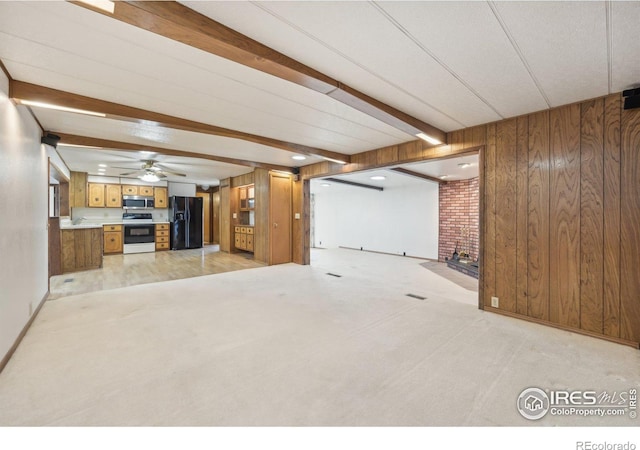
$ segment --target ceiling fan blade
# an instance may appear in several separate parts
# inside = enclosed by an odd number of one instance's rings
[[[130,167],[126,167],[116,166],[111,166],[111,168],[125,169],[132,170],[134,170]],[[135,170],[139,170],[141,169],[137,169]]]
[[[184,177],[187,175],[182,173],[176,172],[174,171],[161,164],[155,164],[155,167],[162,171],[176,176],[180,176]]]
[[[141,171],[137,170],[134,170],[134,171],[124,173],[120,173],[120,176],[125,176],[130,175]]]

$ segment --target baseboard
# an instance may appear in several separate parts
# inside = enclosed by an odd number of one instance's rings
[[[438,260],[436,259],[420,257],[416,256],[404,255],[393,253],[378,251],[354,248],[343,246],[338,246],[338,248],[372,253],[379,254],[394,256],[409,258],[416,259],[424,261],[438,262]],[[319,247],[321,250],[325,248]]]
[[[25,325],[12,346],[7,353],[0,362],[0,373],[2,372],[15,352],[33,322],[47,299],[50,293],[49,289],[39,303],[36,309],[28,321]]]
[[[509,312],[485,305],[483,309],[487,311],[514,318],[519,319],[538,324],[551,327],[565,331],[567,331],[616,343],[629,346],[640,350],[640,343],[619,338],[605,335],[585,330],[578,329],[566,326],[543,320],[521,315],[516,313]]]

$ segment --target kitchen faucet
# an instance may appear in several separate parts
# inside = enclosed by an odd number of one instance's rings
[[[84,217],[80,217],[73,220],[72,223],[74,225],[78,225],[82,220],[86,220],[86,217],[82,216]]]

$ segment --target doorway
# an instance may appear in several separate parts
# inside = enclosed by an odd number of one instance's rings
[[[270,264],[274,265],[291,262],[292,258],[291,233],[292,227],[292,191],[291,178],[287,175],[281,175],[272,173],[270,176],[269,202],[270,208]]]
[[[203,199],[203,244],[209,245],[214,243],[213,236],[214,223],[213,218],[212,197],[211,192],[202,190],[198,190],[195,195]]]

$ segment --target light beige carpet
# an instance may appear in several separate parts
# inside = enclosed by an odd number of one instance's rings
[[[640,384],[640,352],[630,348],[477,310],[475,294],[423,269],[416,260],[344,250],[325,250],[314,254],[314,266],[283,265],[91,293],[47,302],[6,369],[0,375],[0,425],[318,425],[417,426],[440,425],[639,425],[627,418],[546,417],[539,422],[525,421],[516,410],[516,398],[525,387],[622,390]],[[405,294],[424,296],[426,300],[413,299]]]

